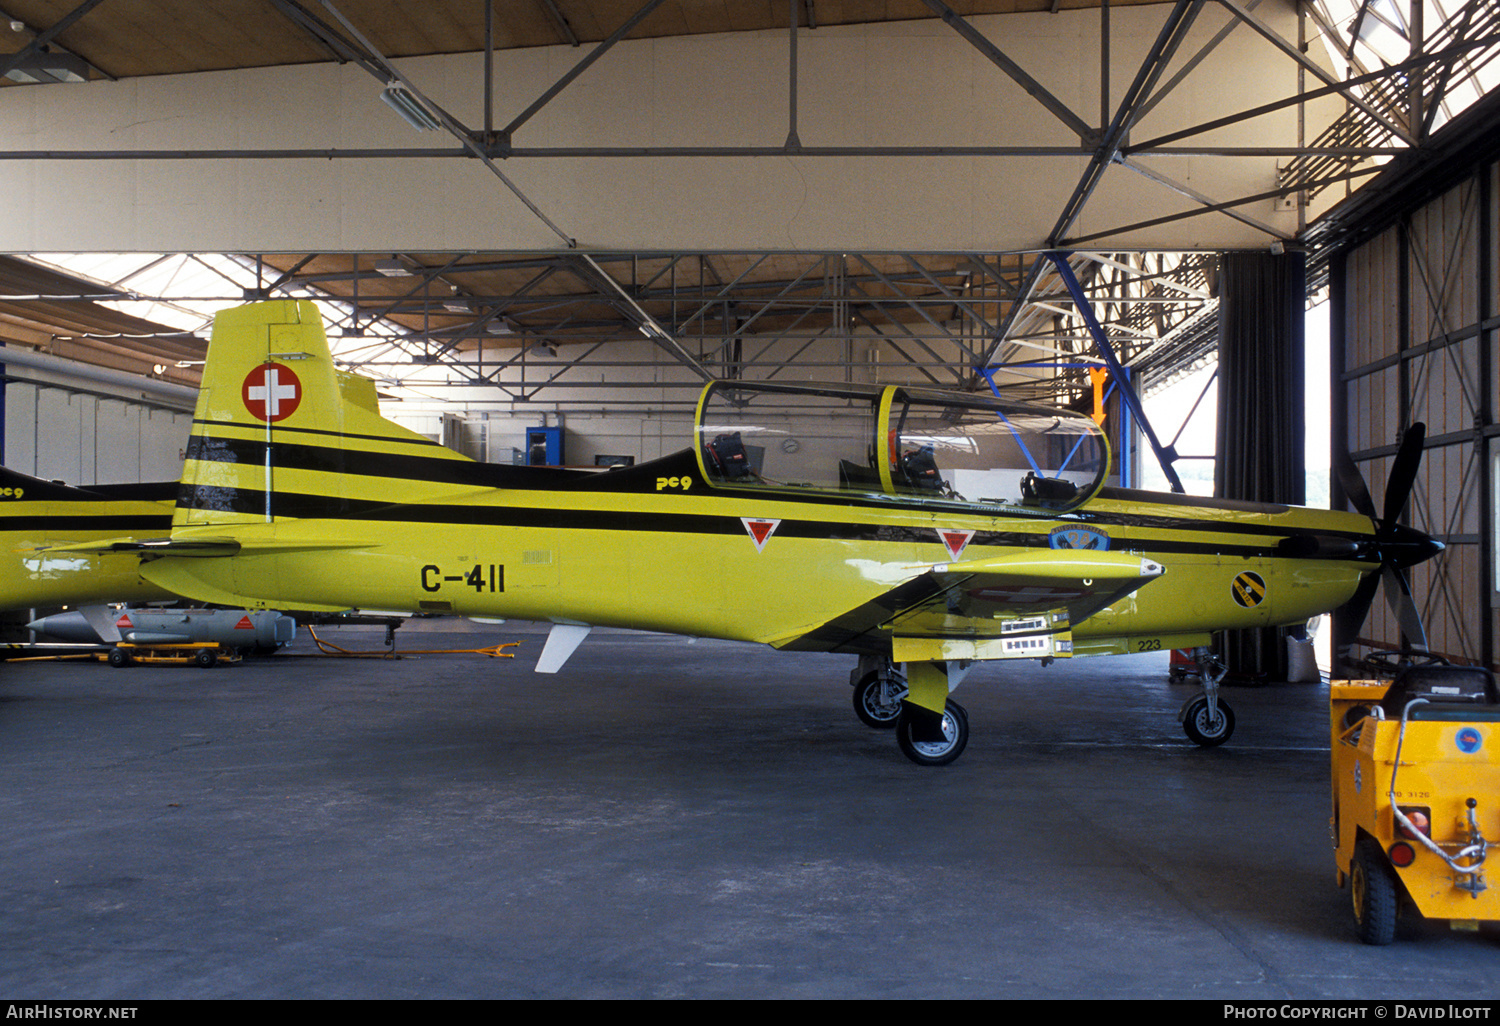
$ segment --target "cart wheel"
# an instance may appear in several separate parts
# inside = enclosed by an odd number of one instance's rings
[[[123,668],[128,667],[131,663],[131,658],[128,652],[121,648],[115,647],[110,650],[107,657],[107,661],[112,667],[119,668]]]
[[[215,667],[217,661],[217,655],[215,651],[211,649],[200,649],[195,656],[195,664],[201,668],[208,669]]]
[[[1397,919],[1398,903],[1395,880],[1383,854],[1366,838],[1357,845],[1350,871],[1351,895],[1359,939],[1364,943],[1372,945],[1388,945],[1394,940]]]
[[[1222,699],[1217,702],[1218,718],[1211,720],[1206,697],[1199,697],[1190,703],[1183,718],[1184,731],[1193,742],[1202,747],[1213,747],[1223,744],[1233,733],[1235,721],[1231,708]]]
[[[894,699],[887,702],[882,699],[882,676],[876,671],[872,671],[861,679],[855,686],[853,692],[853,707],[859,719],[868,726],[878,729],[887,729],[895,727],[900,716],[902,703],[901,699]]]
[[[942,721],[942,732],[945,738],[940,741],[916,741],[912,739],[912,719],[905,708],[905,702],[897,724],[897,740],[902,752],[916,764],[926,766],[946,765],[956,760],[966,747],[969,731],[966,711],[954,701],[948,699]]]

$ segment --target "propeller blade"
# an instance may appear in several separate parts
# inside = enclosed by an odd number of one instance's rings
[[[1419,612],[1413,599],[1406,576],[1389,564],[1382,566],[1382,578],[1386,600],[1396,617],[1408,647],[1428,651],[1428,642]]]
[[[1363,478],[1350,456],[1341,452],[1335,468],[1341,486],[1350,503],[1357,512],[1374,520],[1376,511]]]
[[[1422,456],[1425,439],[1425,424],[1413,423],[1403,435],[1399,450],[1392,465],[1385,493],[1383,525],[1393,524],[1400,520],[1406,510]]]
[[[1404,568],[1429,559],[1443,550],[1443,544],[1417,530],[1399,524],[1406,512],[1423,454],[1425,442],[1425,424],[1413,423],[1403,435],[1386,482],[1383,517],[1375,522],[1375,538],[1381,561],[1379,578],[1372,572],[1365,573],[1351,599],[1334,613],[1342,658],[1347,655],[1345,649],[1359,634],[1371,606],[1376,588],[1381,586],[1408,648],[1428,651],[1428,640]],[[1340,454],[1335,467],[1341,486],[1351,505],[1360,513],[1375,521],[1375,508],[1362,476],[1348,454]]]
[[[1362,578],[1355,593],[1347,603],[1334,612],[1334,616],[1338,622],[1337,635],[1347,642],[1352,641],[1357,636],[1367,616],[1379,584],[1379,578],[1373,573],[1367,573]]]

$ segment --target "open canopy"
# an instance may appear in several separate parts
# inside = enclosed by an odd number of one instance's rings
[[[906,500],[1011,507],[1052,514],[1079,507],[1103,485],[1109,468],[1109,447],[1103,431],[1091,418],[1065,411],[980,396],[898,386],[850,385],[793,385],[720,381],[709,384],[699,402],[696,425],[698,448],[704,479],[716,487],[792,489],[900,497]]]

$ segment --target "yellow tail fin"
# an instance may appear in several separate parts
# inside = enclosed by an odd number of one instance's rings
[[[309,301],[269,301],[228,309],[216,315],[173,527],[266,523],[277,519],[335,515],[355,502],[392,501],[389,467],[403,458],[470,462],[426,438],[379,416],[372,383],[335,369],[318,309]]]

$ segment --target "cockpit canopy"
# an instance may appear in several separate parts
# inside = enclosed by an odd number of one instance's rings
[[[900,386],[822,385],[716,382],[704,389],[695,423],[704,479],[717,487],[797,489],[903,497],[910,500],[1013,507],[1040,512],[1061,513],[1082,504],[1103,485],[1109,466],[1109,447],[1103,432],[1091,418],[1076,413],[982,396]]]

